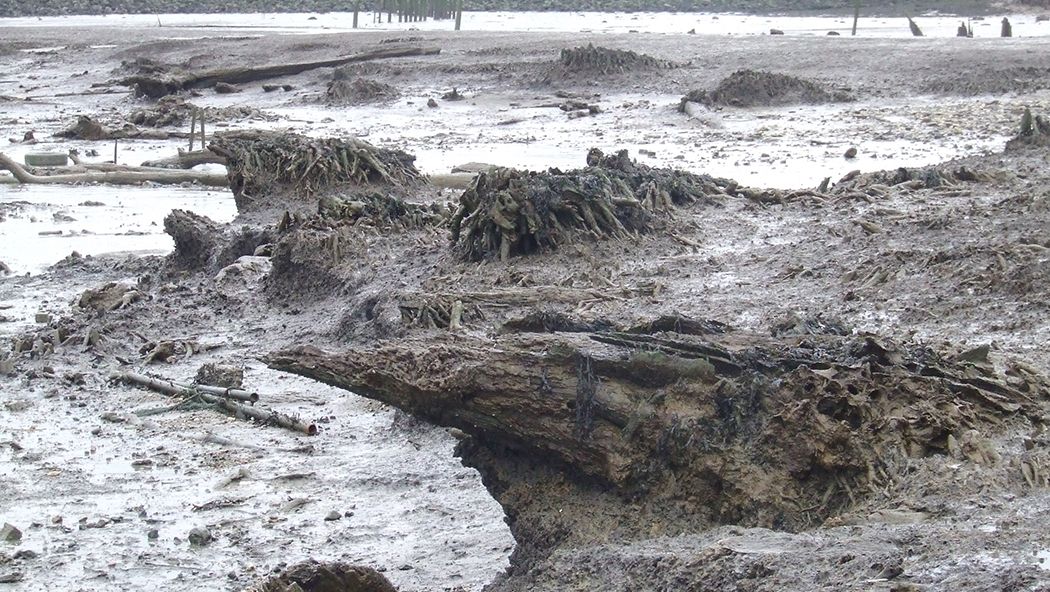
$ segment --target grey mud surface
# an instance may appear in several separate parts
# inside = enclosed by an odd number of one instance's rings
[[[362,304],[379,295],[420,290],[487,290],[497,286],[562,286],[620,294],[620,304],[581,304],[584,315],[684,313],[762,332],[788,315],[829,314],[855,329],[963,348],[990,344],[993,360],[1016,359],[1049,373],[1050,179],[1044,150],[999,155],[1025,107],[1050,112],[1050,39],[970,39],[710,38],[682,35],[373,33],[287,36],[211,29],[177,33],[194,39],[158,39],[158,29],[0,28],[0,120],[5,152],[20,154],[29,148],[5,144],[32,128],[50,150],[93,145],[50,138],[82,112],[113,123],[143,103],[123,93],[67,96],[113,80],[121,61],[141,57],[204,68],[323,58],[368,49],[383,39],[412,36],[441,55],[356,66],[357,74],[398,87],[403,98],[385,107],[325,108],[317,103],[332,73],[323,69],[284,79],[295,91],[269,94],[250,84],[243,93],[193,98],[205,105],[252,104],[280,119],[228,123],[325,135],[352,133],[417,154],[424,172],[441,172],[470,159],[534,168],[581,166],[587,147],[626,148],[645,163],[734,177],[748,185],[811,189],[824,177],[959,159],[992,179],[953,190],[894,190],[878,201],[764,206],[742,201],[677,212],[672,235],[583,244],[555,255],[467,265],[452,257],[445,233],[422,231],[390,236],[368,229],[351,230],[352,258],[335,275],[347,280],[268,298],[262,273],[226,284],[210,274],[168,275],[158,256],[105,255],[72,260],[38,274],[30,262],[0,282],[0,334],[11,336],[48,330],[35,313],[99,327],[107,341],[99,353],[72,344],[42,358],[17,357],[13,375],[0,378],[0,518],[24,532],[20,545],[0,543],[0,575],[21,580],[6,589],[241,589],[255,578],[305,557],[377,566],[402,590],[479,590],[503,571],[514,542],[478,475],[452,457],[454,438],[442,429],[399,419],[393,410],[348,393],[267,370],[257,356],[297,342],[332,348],[376,337],[361,319]],[[1050,494],[1021,480],[1016,460],[1029,453],[1046,460],[1047,435],[1006,430],[988,436],[1003,461],[993,466],[941,458],[916,462],[893,497],[876,497],[837,521],[801,534],[729,527],[668,539],[559,549],[497,590],[791,590],[1050,590]],[[144,369],[177,380],[190,379],[202,362],[219,360],[247,367],[246,383],[270,406],[319,423],[322,432],[313,438],[230,419],[210,410],[171,411],[140,419],[129,412],[169,404],[161,395],[109,383],[110,372],[141,367],[140,345],[154,339],[197,340],[217,349]],[[801,76],[856,95],[855,104],[717,112],[718,125],[688,119],[675,111],[680,97],[745,67]],[[552,77],[550,65],[560,49],[592,42],[677,62],[678,68],[600,78]],[[52,214],[83,202],[76,190],[14,189],[0,183],[0,227],[52,228]],[[137,282],[151,299],[92,319],[70,305],[82,290],[110,281]],[[560,90],[601,103],[601,115],[573,120],[544,106]],[[181,141],[124,142],[125,159],[172,153]],[[141,225],[156,249],[171,248],[158,227],[168,208],[160,201]],[[188,532],[206,526],[217,540],[204,548],[189,545]],[[2,243],[0,259],[38,244],[30,232],[25,244]],[[456,86],[469,100],[424,106]],[[849,146],[860,147],[858,160],[841,158]]]

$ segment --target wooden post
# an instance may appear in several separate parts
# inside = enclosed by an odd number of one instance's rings
[[[922,37],[923,33],[917,24],[913,20],[910,16],[906,18],[908,19],[909,27],[913,35],[917,37]]]
[[[205,121],[205,113],[204,109],[200,109],[200,121],[201,143],[201,150],[206,150],[206,144]]]
[[[855,0],[854,5],[854,17],[852,29],[852,36],[856,36],[859,17],[860,11],[860,0]]]
[[[1012,26],[1008,18],[1004,17],[1002,20],[1001,31],[1001,37],[1012,37]]]
[[[195,111],[191,113],[191,127],[189,135],[189,151],[192,152],[194,147],[195,139],[197,112]]]
[[[456,15],[455,26],[455,30],[457,31],[461,30],[462,19],[463,5],[463,0],[456,0],[456,5],[455,9]]]
[[[118,140],[114,138],[114,152],[113,163],[117,165],[118,155]]]
[[[357,29],[358,27],[359,12],[360,6],[360,2],[355,2],[354,7],[352,28]]]

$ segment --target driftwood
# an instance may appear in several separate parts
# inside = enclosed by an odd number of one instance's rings
[[[317,428],[315,424],[309,424],[297,419],[277,412],[256,407],[238,404],[234,400],[241,400],[253,403],[259,399],[257,394],[238,389],[229,389],[199,385],[184,385],[131,372],[123,372],[112,377],[117,380],[141,386],[172,396],[182,397],[188,399],[196,398],[206,403],[222,409],[239,418],[250,418],[265,424],[277,426],[309,435],[317,435]]]
[[[240,84],[297,74],[318,68],[333,67],[353,63],[392,58],[433,55],[440,53],[438,48],[409,47],[401,48],[380,49],[322,61],[214,70],[200,73],[155,73],[131,76],[120,81],[120,85],[134,87],[138,95],[153,98],[159,98],[182,91],[198,88],[209,88],[219,83]]]
[[[477,337],[433,335],[331,354],[307,345],[269,355],[264,360],[273,368],[306,376],[398,407],[441,425],[456,427],[497,448],[505,447],[552,467],[568,467],[567,474],[586,475],[628,493],[672,487],[705,500],[697,512],[717,507],[724,520],[736,520],[738,511],[748,508],[751,523],[802,526],[854,501],[838,483],[849,481],[857,492],[885,485],[884,474],[906,469],[887,461],[893,450],[912,458],[948,454],[948,435],[990,430],[1010,416],[1040,417],[1039,402],[1050,393],[1050,382],[1015,366],[1005,377],[990,367],[950,361],[921,346],[902,346],[875,336],[820,335],[778,338],[738,332],[699,336],[671,333],[517,333],[494,340]],[[769,490],[751,490],[748,484],[760,475],[779,485]]]
[[[179,149],[177,155],[161,159],[143,162],[141,166],[145,167],[171,169],[190,169],[202,164],[219,164],[226,165],[226,158],[209,150],[187,151]]]
[[[204,186],[224,187],[228,186],[226,175],[191,171],[160,169],[152,169],[140,167],[122,167],[118,165],[106,165],[102,170],[92,170],[85,165],[80,165],[84,171],[50,175],[35,175],[6,155],[0,152],[0,168],[9,171],[20,184],[66,184],[101,183],[119,185],[135,185],[144,183],[171,184],[196,183]]]

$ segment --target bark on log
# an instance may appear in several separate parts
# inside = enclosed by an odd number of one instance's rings
[[[884,484],[871,467],[893,474],[905,465],[888,463],[886,451],[902,451],[919,457],[945,453],[947,434],[989,430],[1008,416],[1041,417],[1040,403],[1050,392],[1046,378],[1020,372],[1007,381],[992,370],[945,361],[923,347],[904,348],[874,337],[829,335],[776,338],[738,332],[699,337],[673,333],[643,334],[607,333],[520,333],[489,340],[448,334],[391,342],[334,355],[306,345],[265,356],[271,368],[297,373],[398,407],[438,424],[462,429],[498,456],[504,450],[590,483],[601,483],[631,497],[656,490],[668,500],[687,500],[697,514],[716,512],[715,521],[793,528],[808,526],[855,501],[839,483],[847,480],[851,491],[874,491]],[[758,482],[777,484],[768,490],[751,486]]]
[[[352,63],[394,58],[433,55],[440,53],[440,48],[409,47],[403,48],[380,49],[328,60],[300,63],[271,65],[267,66],[224,69],[166,77],[139,75],[129,77],[120,81],[121,85],[135,87],[140,95],[152,98],[158,98],[189,89],[211,87],[218,83],[239,84],[298,74],[314,69],[339,66]]]
[[[160,184],[171,184],[194,183],[206,186],[219,187],[228,187],[228,180],[226,174],[201,173],[203,172],[160,169],[151,170],[138,167],[123,167],[115,166],[112,170],[88,171],[80,173],[49,175],[36,175],[28,172],[22,165],[0,152],[0,168],[9,171],[20,184],[64,184],[101,183],[119,185],[134,185],[150,182]]]

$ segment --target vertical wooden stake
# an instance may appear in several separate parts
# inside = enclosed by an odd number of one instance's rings
[[[859,17],[860,11],[860,0],[855,0],[854,5],[854,17],[852,29],[852,36],[856,36]]]
[[[206,142],[205,123],[205,113],[202,108],[200,111],[200,120],[201,142],[201,149],[204,150],[206,149],[205,142]]]
[[[463,5],[463,0],[456,0],[456,11],[455,30],[457,31],[461,30],[462,19]]]
[[[195,110],[191,115],[191,127],[189,135],[189,151],[192,152],[195,141],[196,123],[197,117],[197,113]]]
[[[114,152],[113,163],[117,165],[118,153],[118,141],[116,138],[114,141]]]
[[[358,27],[358,20],[359,16],[360,2],[355,2],[354,6],[353,19],[353,23],[352,28],[357,29]]]

